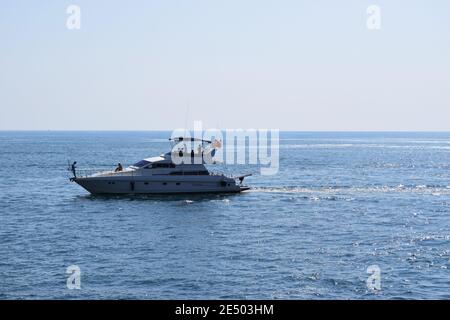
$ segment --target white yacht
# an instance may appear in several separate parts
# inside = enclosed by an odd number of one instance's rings
[[[118,168],[112,171],[105,171],[90,174],[75,168],[76,161],[71,169],[73,176],[69,179],[93,194],[166,194],[189,193],[235,193],[250,189],[243,185],[244,178],[252,174],[248,174],[234,177],[230,177],[223,174],[218,174],[208,171],[205,165],[214,156],[217,146],[212,141],[180,137],[170,140],[178,144],[186,142],[198,142],[202,144],[195,153],[193,149],[187,153],[186,146],[178,150],[169,152],[156,157],[146,158],[126,168]],[[207,143],[207,148],[201,147]]]

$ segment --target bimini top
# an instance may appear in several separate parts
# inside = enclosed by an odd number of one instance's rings
[[[175,138],[170,138],[169,141],[173,141],[177,142],[184,141],[190,141],[194,142],[195,141],[200,141],[202,142],[211,144],[213,142],[209,140],[199,139],[200,138],[183,137],[177,137]]]

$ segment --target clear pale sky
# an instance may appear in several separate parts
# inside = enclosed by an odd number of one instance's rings
[[[277,128],[283,130],[450,130],[450,1],[446,0],[347,0],[310,1],[292,0],[201,0],[117,1],[81,0],[65,1],[3,0],[0,4],[0,130],[149,130],[174,129],[201,119],[205,127],[236,128]],[[367,8],[371,3],[381,7],[381,30],[371,31],[366,28]],[[81,30],[66,29],[67,8],[71,3],[81,7]]]

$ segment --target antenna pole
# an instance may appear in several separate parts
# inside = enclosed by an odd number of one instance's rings
[[[186,118],[185,119],[185,136],[187,136],[187,131],[188,131],[187,127],[189,112],[189,102],[187,102]]]

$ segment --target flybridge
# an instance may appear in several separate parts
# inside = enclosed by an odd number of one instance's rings
[[[190,142],[200,141],[202,142],[211,144],[213,142],[209,140],[200,139],[200,138],[180,137],[175,137],[177,138],[170,138],[169,141],[181,142],[182,141],[192,141]]]
[[[173,160],[178,161],[183,155],[185,159],[181,160],[177,163],[185,162],[189,160],[189,155],[195,161],[202,152],[199,145],[202,144],[205,150],[211,150],[210,154],[215,158],[205,157],[207,164],[216,163],[223,163],[227,165],[233,165],[237,164],[248,165],[258,165],[261,175],[274,175],[278,173],[279,165],[279,129],[227,129],[223,130],[215,129],[208,129],[204,130],[201,121],[194,121],[193,132],[186,129],[178,129],[173,131],[170,140],[175,144],[172,149]],[[190,132],[194,134],[190,138]]]

